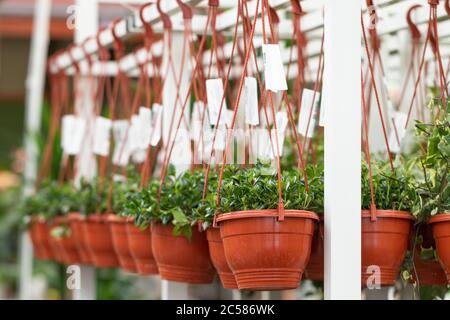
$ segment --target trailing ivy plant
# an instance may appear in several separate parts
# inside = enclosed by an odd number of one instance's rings
[[[417,213],[420,200],[416,187],[416,181],[413,174],[414,163],[410,161],[404,164],[395,166],[394,173],[391,169],[388,161],[371,160],[372,172],[372,177],[374,193],[374,199],[377,209],[388,210],[402,210]],[[362,165],[361,184],[362,190],[361,194],[362,200],[362,209],[370,209],[371,203],[370,177],[367,163],[363,161]]]
[[[426,145],[424,155],[419,159],[418,164],[423,174],[423,178],[418,187],[420,191],[422,202],[420,210],[420,216],[427,217],[437,214],[450,213],[450,189],[449,185],[450,175],[449,171],[450,163],[450,102],[448,102],[446,108],[443,108],[440,99],[432,99],[429,105],[430,110],[441,110],[435,115],[433,124],[426,124],[416,120],[416,134],[424,140]]]

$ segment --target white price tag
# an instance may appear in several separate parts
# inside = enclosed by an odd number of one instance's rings
[[[391,152],[398,153],[402,152],[401,151],[401,144],[406,132],[405,127],[405,126],[407,119],[407,114],[400,112],[395,112],[394,110],[392,120],[392,129],[389,136],[389,140],[388,141]]]
[[[113,122],[113,133],[115,142],[113,158],[113,164],[119,166],[125,166],[128,164],[131,152],[129,148],[130,144],[126,143],[126,139],[127,131],[129,127],[129,120],[117,120]],[[129,131],[128,134],[129,136]]]
[[[64,151],[67,155],[76,155],[80,152],[86,128],[86,122],[85,120],[74,115],[65,115],[62,119],[62,135],[61,139],[62,147]]]
[[[257,80],[253,77],[245,77],[244,89],[245,117],[245,122],[246,124],[255,126],[259,125],[258,101],[257,84]]]
[[[150,142],[152,125],[152,114],[150,109],[145,107],[140,107],[139,110],[139,119],[140,123],[139,130],[139,141],[138,145],[140,149],[145,149],[149,146]]]
[[[314,91],[309,89],[304,89],[303,91],[301,107],[298,124],[298,132],[302,135],[309,138],[313,137],[314,133],[314,130],[316,122],[316,116],[319,98],[320,98],[320,93],[318,92],[315,93],[315,99],[314,96]],[[314,99],[314,104],[312,103]]]
[[[93,146],[93,150],[94,154],[105,157],[108,156],[110,148],[110,134],[112,125],[112,121],[107,118],[98,116],[95,120],[94,139]]]
[[[277,132],[278,134],[278,149],[280,158],[283,154],[283,151],[285,138],[285,134],[288,123],[288,117],[286,112],[284,111],[280,111],[276,113],[276,118],[277,130],[278,131],[272,130],[272,141],[274,145],[274,151],[276,152],[277,149],[276,144],[277,142],[275,134]],[[270,158],[274,160],[274,152],[270,152]]]
[[[285,72],[281,56],[280,48],[279,44],[263,44],[262,48],[264,63],[264,71],[265,83],[266,89],[275,92],[281,91],[285,91],[288,89],[287,84]]]
[[[152,117],[154,122],[153,125],[151,140],[150,142],[151,146],[157,146],[161,138],[162,124],[162,109],[163,109],[162,105],[155,103],[154,103],[152,107],[152,111],[153,113]]]
[[[218,78],[219,79],[210,79],[206,80],[207,99],[208,105],[209,115],[210,121],[210,125],[215,125],[218,119],[220,108],[224,94],[223,85],[222,79]],[[225,99],[222,106],[222,111],[227,109],[226,99]],[[223,111],[221,115],[220,123],[223,123]]]

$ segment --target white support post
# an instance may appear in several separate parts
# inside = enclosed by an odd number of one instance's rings
[[[76,7],[75,28],[75,43],[81,44],[87,37],[97,34],[99,17],[98,14],[98,0],[77,0],[75,3]],[[73,298],[76,300],[92,300],[96,299],[96,276],[95,267],[86,265],[80,265],[80,289],[73,292]],[[92,85],[88,78],[80,78],[78,85],[84,96],[78,98],[76,102],[76,110],[80,116],[86,119],[88,124],[88,129],[92,129],[92,125],[94,120],[94,105],[92,99]],[[96,171],[95,162],[95,158],[90,147],[91,143],[87,141],[84,146],[79,158],[77,174],[77,180],[83,177],[89,179],[93,177]],[[88,139],[92,139],[92,134],[88,134]]]
[[[45,78],[49,36],[49,23],[51,16],[51,0],[38,0],[35,4],[35,9],[32,40],[30,51],[28,73],[26,84],[26,113],[25,124],[26,128],[24,140],[26,153],[26,158],[24,175],[25,181],[23,192],[23,196],[28,196],[32,193],[37,172],[38,152],[34,137],[38,132],[40,128]],[[31,299],[32,274],[33,260],[33,249],[27,232],[23,232],[20,238],[20,258],[19,299]]]
[[[361,31],[360,21],[361,9],[359,1],[349,0],[328,0],[325,4],[325,71],[324,80],[327,84],[324,95],[327,102],[325,122],[325,254],[325,299],[361,299],[361,196],[360,180],[361,170]]]

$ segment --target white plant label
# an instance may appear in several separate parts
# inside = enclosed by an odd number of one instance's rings
[[[304,89],[303,91],[302,98],[301,109],[298,122],[298,132],[303,136],[310,138],[314,136],[314,130],[316,122],[316,115],[318,106],[318,102],[320,97],[320,93],[318,92],[315,93],[315,99],[314,96],[314,91],[309,89]],[[314,104],[312,103],[314,99]],[[309,126],[307,125],[309,121]]]
[[[224,151],[226,146],[227,133],[227,129],[224,127],[226,126],[220,125],[217,131],[216,138],[216,139],[214,143],[214,149],[218,151]]]
[[[224,94],[223,83],[222,79],[218,78],[216,79],[210,79],[206,80],[207,100],[208,104],[209,116],[211,125],[216,125],[218,119],[220,108]],[[227,109],[226,99],[225,99],[222,106],[222,111]],[[219,122],[222,123],[222,118]],[[221,117],[221,119],[223,115],[223,111]]]
[[[255,126],[259,125],[258,101],[257,82],[254,77],[246,77],[244,85],[244,92],[245,114],[245,122],[246,124]]]
[[[131,126],[130,126],[128,134],[126,143],[128,144],[128,148],[130,151],[132,153],[138,149],[140,148],[140,141],[139,141],[141,133],[141,126],[140,117],[137,115],[133,115],[131,119]]]
[[[139,123],[140,121],[139,130],[139,142],[138,144],[140,149],[146,149],[150,144],[151,133],[152,125],[152,114],[150,109],[145,107],[140,107],[139,110]]]
[[[288,89],[287,84],[285,72],[281,56],[280,48],[279,44],[263,44],[262,48],[264,63],[264,71],[265,83],[266,89],[275,92],[281,91],[285,91]]]
[[[86,128],[86,121],[83,119],[74,115],[65,115],[62,119],[62,136],[61,141],[64,152],[68,155],[76,155],[80,152]]]
[[[151,146],[157,146],[161,138],[162,124],[162,105],[155,103],[154,103],[152,107],[153,115],[152,117],[154,121],[153,126],[152,134],[150,142]]]
[[[279,156],[281,157],[283,154],[283,149],[285,138],[285,134],[288,123],[288,117],[286,112],[284,111],[281,111],[277,112],[276,117],[277,131],[274,130],[271,131],[272,135],[272,140],[274,147],[275,153],[277,149],[277,142],[275,134],[277,132],[278,134],[278,146]],[[274,160],[274,152],[270,152],[270,158]]]
[[[105,157],[108,156],[110,148],[110,136],[112,125],[112,121],[107,118],[98,116],[95,120],[94,136],[93,149],[93,153],[97,155]]]
[[[115,143],[113,157],[113,164],[119,166],[125,166],[128,164],[130,156],[129,144],[126,141],[126,136],[129,135],[129,131],[127,135],[127,133],[129,126],[129,120],[117,120],[113,122],[113,132]]]
[[[324,127],[326,122],[326,109],[327,103],[326,94],[323,94],[320,101],[320,107],[319,122],[319,126]],[[327,90],[326,83],[328,82],[323,82],[322,87],[322,91],[323,93],[327,92],[328,88]]]
[[[192,141],[198,142],[201,137],[202,123],[202,117],[207,115],[202,113],[206,112],[204,103],[201,101],[196,101],[193,105],[192,115],[191,119],[190,128],[190,137]],[[207,119],[205,117],[205,124]]]
[[[273,124],[273,119],[272,112],[270,108],[271,107],[266,107],[266,111],[264,111],[264,107],[262,107],[259,113],[259,114],[261,121],[262,127],[265,128]],[[267,114],[267,120],[266,117],[266,112]]]
[[[405,125],[407,120],[407,116],[405,113],[399,112],[394,112],[392,118],[391,118],[393,122],[392,127],[392,129],[389,136],[389,140],[388,141],[391,152],[398,153],[402,152],[401,151],[401,144],[406,132],[405,127]]]

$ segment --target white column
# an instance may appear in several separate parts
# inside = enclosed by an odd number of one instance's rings
[[[79,44],[88,37],[97,34],[99,17],[98,14],[98,0],[77,0],[75,3],[76,7],[75,30],[75,42]],[[74,290],[73,297],[76,300],[92,300],[96,299],[96,282],[95,267],[86,265],[80,265],[80,290]],[[84,96],[78,98],[82,101],[76,101],[77,112],[88,121],[87,123],[92,124],[94,117],[94,105],[91,98],[92,96],[91,92],[92,88],[89,79],[80,79],[78,85],[81,86]],[[96,171],[95,162],[95,157],[89,147],[84,147],[80,155],[79,165],[76,179],[83,177],[88,179],[93,177]],[[84,146],[90,146],[89,140]],[[92,135],[89,135],[88,139],[92,139]]]
[[[25,142],[26,158],[24,175],[25,181],[23,195],[28,196],[32,193],[37,172],[38,150],[33,136],[39,131],[40,127],[44,88],[49,37],[49,23],[51,16],[51,0],[39,0],[35,2],[35,9],[33,27],[33,32],[29,60],[28,73],[26,83],[26,95]],[[22,233],[20,239],[20,264],[19,299],[30,299],[32,278],[33,249],[29,238],[28,233]]]
[[[361,64],[361,49],[360,2],[352,0],[328,0],[325,4],[325,65],[326,71],[324,80],[327,84],[325,94],[327,103],[326,108],[325,139],[325,299],[361,299],[361,218],[360,214],[361,206],[360,202],[361,146],[361,82],[360,78]]]

